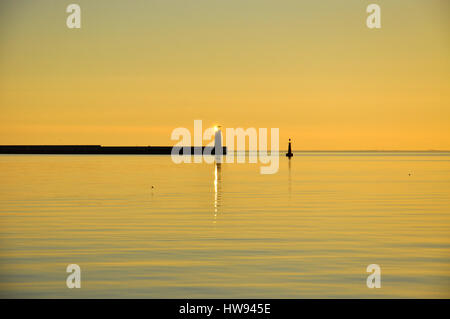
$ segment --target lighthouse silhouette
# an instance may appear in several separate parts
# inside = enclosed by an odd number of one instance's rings
[[[288,150],[287,154],[286,152],[286,158],[287,156],[290,160],[291,156],[292,158],[293,156],[291,145],[291,139],[289,139]]]
[[[221,126],[219,125],[217,126],[215,126],[215,131],[214,147],[214,151],[217,158],[217,156],[221,156],[223,155],[222,138]]]

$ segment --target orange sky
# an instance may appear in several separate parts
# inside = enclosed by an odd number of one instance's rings
[[[174,145],[169,136],[176,127],[192,128],[194,119],[202,119],[205,127],[219,122],[224,127],[280,127],[280,145],[292,136],[295,149],[450,149],[450,4],[444,0],[421,1],[417,0],[381,1],[286,1],[251,0],[215,1],[200,0],[186,1],[77,1],[82,10],[82,29],[72,31],[65,26],[65,3],[47,0],[26,1],[1,1],[0,9],[0,144],[92,144],[115,145]],[[367,3],[379,3],[382,10],[382,29],[369,30],[365,24]]]

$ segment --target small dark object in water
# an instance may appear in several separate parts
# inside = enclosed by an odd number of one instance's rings
[[[291,139],[289,139],[288,150],[287,154],[286,152],[286,158],[287,156],[290,160],[291,157],[293,157],[293,155],[291,147]]]

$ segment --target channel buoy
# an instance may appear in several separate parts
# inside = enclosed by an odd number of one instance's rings
[[[291,145],[291,139],[289,139],[288,150],[287,154],[286,152],[286,158],[287,156],[290,160],[291,156],[292,158],[293,156]]]

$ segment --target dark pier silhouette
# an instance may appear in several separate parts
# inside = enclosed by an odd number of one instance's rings
[[[0,154],[70,154],[91,155],[95,154],[106,155],[171,155],[173,147],[171,146],[112,146],[90,145],[0,145]],[[188,147],[176,147],[175,154],[184,155],[188,155],[201,154],[205,151],[213,155],[215,154],[215,147],[196,146],[194,147],[186,146]],[[226,154],[226,147],[222,147],[222,154]]]
[[[289,139],[288,150],[287,154],[286,152],[286,158],[287,156],[290,160],[291,156],[292,158],[293,156],[291,145],[291,139]]]

